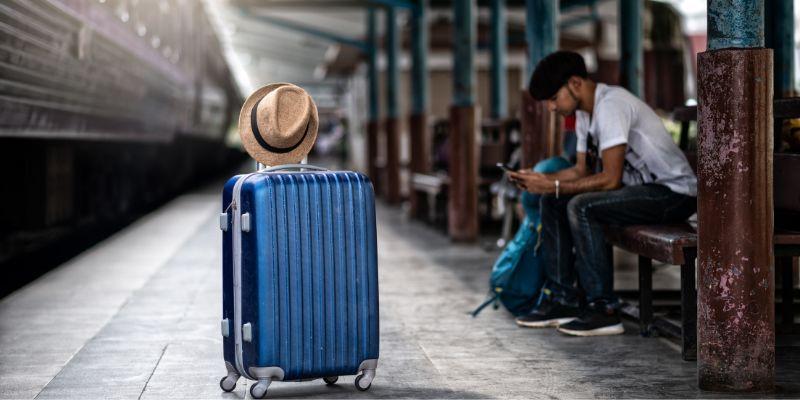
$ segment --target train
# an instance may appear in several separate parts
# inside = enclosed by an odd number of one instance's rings
[[[206,181],[245,159],[240,149],[226,145],[226,139],[243,100],[203,2],[194,0],[2,0],[0,4],[0,194],[0,263],[11,276],[0,290],[6,293],[38,274],[198,182]]]

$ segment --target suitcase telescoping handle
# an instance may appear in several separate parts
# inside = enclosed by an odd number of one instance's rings
[[[290,164],[274,166],[262,169],[263,164],[257,163],[256,165],[257,169],[256,173],[267,173],[288,170],[293,170],[300,171],[304,170],[321,171],[329,171],[325,168],[307,164]],[[237,199],[234,198],[222,214],[220,218],[220,225],[223,231],[227,231],[227,211],[233,206]],[[252,174],[249,174],[241,179],[245,179]]]
[[[284,165],[280,165],[262,169],[257,172],[273,172],[287,170],[299,170],[297,171],[303,170],[324,171],[328,171],[328,169],[321,167],[311,165],[307,164],[288,164]]]

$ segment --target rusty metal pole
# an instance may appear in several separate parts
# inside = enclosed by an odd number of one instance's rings
[[[426,114],[428,103],[428,75],[427,64],[428,36],[427,32],[428,28],[426,17],[427,0],[422,0],[417,8],[411,9],[412,80],[412,111],[409,118],[410,136],[410,167],[412,176],[416,173],[427,173],[430,169],[430,140],[427,130],[427,119]],[[416,216],[419,206],[420,199],[413,190],[409,193],[410,201],[410,215]]]
[[[450,179],[448,198],[448,233],[453,241],[475,241],[478,236],[478,194],[477,189],[478,167],[478,146],[476,129],[474,93],[475,89],[474,54],[476,46],[476,12],[477,6],[475,0],[458,0],[453,2],[454,47],[453,58],[453,103],[450,110],[450,132],[449,136],[450,148],[449,173]]]
[[[376,164],[378,149],[379,121],[379,107],[377,59],[378,46],[376,26],[376,12],[374,8],[369,8],[367,12],[367,34],[370,45],[368,51],[368,109],[367,134],[366,140],[367,144],[367,157],[366,161],[367,173],[373,184],[376,193],[380,193],[378,185],[380,181],[378,175]]]
[[[398,65],[399,51],[399,38],[397,26],[396,9],[389,5],[386,9],[386,36],[385,34],[387,61],[386,79],[387,85],[387,97],[385,126],[386,152],[386,191],[386,201],[391,204],[399,203],[400,199],[400,155],[399,134],[399,95],[398,90],[400,77]]]
[[[709,50],[698,56],[698,96],[699,149],[698,172],[698,253],[699,267],[698,296],[698,382],[701,389],[719,391],[768,391],[774,388],[775,359],[772,168],[773,140],[772,130],[773,70],[772,50],[764,48],[764,0],[715,0],[708,2]]]
[[[557,16],[557,0],[526,0],[526,38],[528,49],[527,76],[529,80],[537,63],[543,58],[557,49],[558,43]],[[550,149],[550,138],[551,128],[554,124],[555,115],[547,110],[544,102],[537,102],[529,95],[527,87],[522,90],[521,112],[522,144],[522,168],[530,168],[538,161],[547,157]]]

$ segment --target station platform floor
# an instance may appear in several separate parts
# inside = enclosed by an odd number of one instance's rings
[[[222,393],[217,382],[225,374],[219,325],[221,306],[221,240],[218,217],[221,181],[177,198],[109,238],[0,301],[0,399],[248,399],[248,383],[242,379],[233,393]],[[475,319],[467,314],[486,297],[488,272],[497,253],[474,245],[454,245],[443,235],[423,225],[405,220],[399,209],[378,204],[381,351],[376,377],[369,392],[357,392],[352,377],[342,377],[336,386],[326,386],[320,380],[300,383],[276,382],[270,388],[268,398],[526,398],[730,398],[738,396],[700,392],[696,386],[696,363],[682,361],[677,347],[663,339],[639,337],[636,325],[627,322],[627,333],[617,337],[569,338],[551,330],[518,329],[508,312],[488,309]],[[778,347],[778,391],[770,394],[741,395],[737,397],[800,397],[800,353],[796,347]]]

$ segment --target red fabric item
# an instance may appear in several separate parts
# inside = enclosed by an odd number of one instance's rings
[[[572,116],[568,116],[564,117],[564,130],[567,131],[575,131],[576,119],[575,115],[570,115]]]

